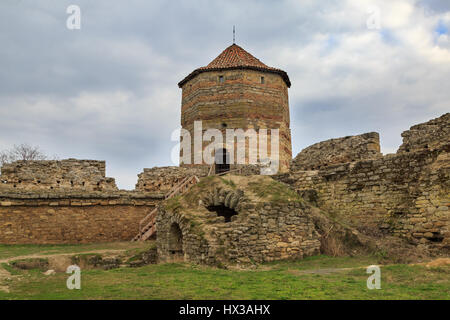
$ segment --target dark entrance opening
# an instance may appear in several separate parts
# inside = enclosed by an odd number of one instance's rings
[[[172,257],[175,258],[182,258],[183,256],[183,239],[182,232],[178,224],[174,222],[171,226],[170,230],[169,239],[169,251]]]
[[[236,211],[223,205],[219,205],[217,206],[208,206],[207,209],[208,210],[211,212],[216,212],[218,216],[222,216],[225,218],[225,222],[231,222],[231,217],[238,214]]]
[[[221,148],[223,149],[218,149],[215,154],[215,174],[218,174],[230,171],[230,155],[225,148]]]
[[[440,234],[436,232],[433,232],[433,236],[427,239],[432,242],[439,243],[443,242],[443,237],[444,239],[443,235]]]

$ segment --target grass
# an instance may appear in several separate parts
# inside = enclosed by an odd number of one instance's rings
[[[271,178],[267,176],[253,176],[247,177],[232,175],[225,176],[211,176],[202,178],[199,183],[192,187],[192,191],[180,197],[181,202],[175,201],[168,201],[165,208],[178,208],[179,203],[183,207],[196,207],[199,200],[205,195],[214,190],[212,189],[219,187],[234,190],[238,189],[245,190],[245,195],[254,201],[263,202],[267,201],[276,203],[293,202],[299,202],[303,203],[303,199],[292,189],[287,185]]]
[[[47,277],[37,270],[14,270],[15,277],[7,283],[11,293],[0,292],[0,299],[450,299],[450,266],[429,269],[422,266],[406,265],[385,266],[381,268],[381,290],[369,290],[366,286],[367,275],[365,266],[378,263],[376,256],[357,257],[340,257],[316,256],[297,261],[275,262],[264,264],[253,270],[228,270],[185,264],[167,264],[151,265],[138,268],[124,268],[109,270],[82,270],[81,281],[81,290],[68,290],[66,286],[67,274],[59,273]],[[310,273],[306,270],[330,269],[335,268],[329,273]],[[337,268],[355,268],[353,269],[335,269]]]
[[[225,177],[219,177],[222,182],[234,189],[236,189],[236,185],[233,180],[224,178]]]
[[[182,197],[179,195],[174,197],[166,201],[165,208],[165,209],[170,211],[174,211],[181,207],[180,198]]]
[[[116,242],[112,243],[90,244],[75,244],[41,245],[30,244],[18,245],[0,244],[0,260],[20,256],[36,254],[45,255],[69,253],[80,253],[88,251],[109,250],[117,250],[136,251],[147,247],[150,244],[141,242]]]
[[[252,192],[254,192],[259,198],[267,200],[273,202],[303,202],[303,199],[293,190],[284,184],[278,181],[271,179],[259,179],[259,181],[251,182],[248,183],[248,186]]]

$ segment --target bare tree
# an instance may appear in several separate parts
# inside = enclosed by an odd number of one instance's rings
[[[4,165],[6,163],[10,163],[19,160],[44,160],[48,157],[42,152],[38,146],[32,146],[28,144],[24,143],[19,145],[15,145],[12,149],[0,151],[0,165]]]
[[[9,156],[7,151],[1,151],[0,154],[0,166],[3,166],[4,164],[9,162]]]

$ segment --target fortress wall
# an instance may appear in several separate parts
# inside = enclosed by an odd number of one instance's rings
[[[105,193],[48,193],[24,192],[18,193],[16,189],[14,193],[0,193],[0,243],[17,244],[49,244],[106,242],[131,240],[138,232],[139,221],[152,211],[156,204],[161,201],[161,197],[133,192]]]
[[[291,170],[295,171],[300,170],[316,170],[324,167],[330,165],[355,161],[381,158],[379,138],[379,134],[375,132],[371,132],[360,135],[350,136],[340,138],[332,139],[317,143],[306,148],[299,153],[292,161],[291,166]]]
[[[162,167],[144,168],[143,172],[138,175],[138,181],[135,188],[138,191],[165,194],[187,177],[193,175],[197,175],[199,178],[207,175],[210,168],[206,166],[184,167],[169,166],[171,167]]]
[[[424,123],[412,126],[410,129],[402,133],[403,143],[399,148],[398,152],[411,152],[421,150],[433,150],[441,147],[449,143],[450,139],[450,113],[447,113],[442,116]]]
[[[450,143],[444,144],[442,140],[436,141],[437,134],[431,134],[426,137],[422,136],[421,141],[428,141],[429,145],[440,146],[433,149],[423,149],[412,152],[403,152],[387,155],[379,159],[364,160],[335,165],[330,165],[319,170],[302,171],[298,170],[287,174],[275,176],[279,180],[291,184],[298,192],[311,201],[317,202],[318,206],[361,230],[365,230],[369,232],[387,232],[406,238],[416,244],[420,243],[441,246],[450,246]],[[407,141],[418,141],[411,132],[405,135]],[[440,122],[442,127],[448,124],[448,116],[444,114],[445,121]],[[434,132],[441,130],[436,128]]]
[[[17,161],[9,164],[5,164],[1,169],[1,188],[9,187],[14,189],[29,190],[74,190],[97,191],[113,191],[118,189],[113,178],[105,177],[105,161],[67,159],[65,160],[47,160],[25,161]]]
[[[415,243],[446,243],[450,245],[450,169],[448,165],[449,155],[449,147],[446,151],[418,152],[407,155],[391,155],[378,160],[369,160],[332,166],[325,169],[313,171],[298,171],[278,178],[285,182],[291,183],[298,192],[310,200],[317,202],[318,206],[326,211],[337,215],[342,220],[361,230],[373,230],[388,232],[404,237]]]

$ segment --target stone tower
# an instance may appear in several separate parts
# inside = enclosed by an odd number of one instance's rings
[[[271,129],[279,129],[279,171],[286,171],[292,158],[288,90],[291,84],[288,76],[285,71],[267,66],[238,45],[234,44],[224,50],[221,54],[205,67],[201,67],[193,71],[178,84],[182,91],[181,124],[183,129],[188,130],[192,138],[191,157],[191,164],[197,163],[194,160],[195,152],[199,153],[199,148],[194,149],[194,121],[202,121],[202,130],[214,128],[224,133],[224,156],[231,149],[234,155],[233,159],[237,159],[236,154],[237,146],[235,140],[234,147],[225,143],[225,134],[228,129],[254,129],[257,133],[261,129],[268,129],[268,142],[270,154],[270,145]],[[257,152],[251,150],[249,141],[247,138],[245,154],[247,165],[250,152]],[[212,142],[203,142],[202,149]]]

